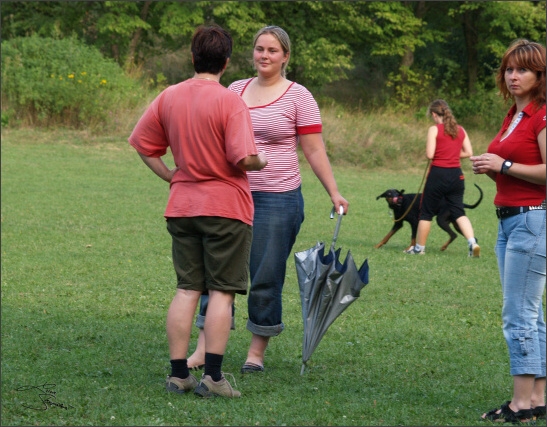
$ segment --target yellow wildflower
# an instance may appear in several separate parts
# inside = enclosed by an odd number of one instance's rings
[[[68,78],[73,79],[74,78],[74,74],[72,73],[68,75]]]

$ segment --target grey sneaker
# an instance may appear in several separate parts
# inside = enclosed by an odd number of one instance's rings
[[[469,257],[473,257],[477,258],[480,257],[480,247],[479,245],[475,243],[475,244],[469,246]]]
[[[168,376],[166,382],[166,389],[168,392],[172,392],[176,393],[181,394],[188,392],[194,389],[198,386],[198,381],[194,376],[190,374],[187,378],[183,379],[176,377]]]
[[[404,253],[408,254],[417,255],[425,255],[425,249],[420,251],[416,251],[415,247],[413,246],[412,245],[409,249],[404,251]]]
[[[218,382],[214,382],[211,377],[211,376],[203,374],[200,382],[198,386],[194,389],[194,393],[199,396],[204,398],[208,398],[216,396],[222,396],[230,398],[237,398],[241,397],[241,393],[238,391],[233,389],[229,382],[226,379],[223,374],[222,378]]]

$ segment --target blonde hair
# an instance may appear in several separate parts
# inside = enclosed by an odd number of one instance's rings
[[[262,35],[266,34],[270,34],[274,36],[278,40],[285,55],[290,54],[290,39],[287,33],[281,27],[275,26],[266,26],[259,30],[255,35],[253,41],[253,49],[256,45],[257,39]],[[282,65],[281,72],[282,77],[286,77],[286,70],[290,59],[290,55],[288,60]]]
[[[451,110],[446,101],[441,99],[437,99],[430,104],[428,108],[428,115],[434,112],[435,113],[442,118],[444,127],[445,134],[450,135],[453,139],[457,137],[458,131],[458,124]]]

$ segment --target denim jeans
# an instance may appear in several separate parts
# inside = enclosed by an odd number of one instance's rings
[[[281,193],[261,192],[252,192],[255,211],[253,225],[253,236],[250,259],[250,274],[251,284],[248,299],[248,314],[247,329],[254,334],[265,336],[277,336],[285,329],[282,320],[282,291],[284,284],[287,260],[290,255],[298,233],[304,218],[304,203],[300,187],[295,190]]]
[[[203,294],[200,298],[200,306],[198,315],[196,321],[195,325],[200,329],[204,329],[206,311],[208,306],[209,296],[208,294]],[[232,303],[232,313],[231,326],[231,330],[235,330],[235,307]]]
[[[268,337],[279,335],[285,327],[282,321],[282,291],[284,284],[287,260],[290,255],[301,225],[304,219],[304,203],[300,187],[295,190],[281,193],[263,192],[252,191],[254,205],[253,236],[250,259],[250,273],[251,285],[248,300],[248,314],[247,329],[255,334]],[[202,296],[196,326],[203,328],[207,305],[208,296]],[[232,329],[235,329],[234,321],[232,317]]]
[[[503,296],[502,323],[503,333],[508,346],[510,361],[510,375],[532,374],[539,378],[546,376],[546,328],[542,304],[546,281],[546,210],[535,210],[499,220],[498,237],[495,249],[499,268]]]

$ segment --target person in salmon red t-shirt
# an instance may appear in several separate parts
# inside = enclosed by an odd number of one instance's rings
[[[172,371],[166,381],[166,389],[171,392],[182,393],[192,391],[203,398],[218,395],[229,397],[240,397],[241,393],[233,389],[220,370],[229,336],[232,304],[236,293],[245,295],[247,291],[249,254],[251,245],[254,208],[246,171],[263,169],[267,163],[265,155],[257,150],[248,108],[239,96],[221,85],[219,81],[228,63],[232,50],[232,39],[229,33],[217,26],[201,26],[195,31],[191,44],[192,60],[195,72],[194,77],[164,90],[150,105],[133,130],[129,140],[147,166],[162,179],[170,183],[170,192],[165,213],[168,231],[172,237],[172,257],[177,279],[177,289],[167,314],[167,333]],[[193,319],[200,297],[205,291],[209,296],[209,311],[204,327],[206,339],[205,356],[205,371],[199,383],[188,370],[187,355]],[[171,150],[176,167],[170,170],[160,157],[166,154],[167,148]]]
[[[420,203],[419,221],[415,246],[410,248],[405,252],[409,254],[425,254],[425,247],[431,224],[432,219],[438,211],[442,200],[445,199],[449,207],[451,214],[467,241],[469,250],[469,257],[480,257],[480,248],[475,238],[473,228],[469,219],[465,214],[463,200],[465,186],[464,175],[461,168],[461,159],[472,156],[472,147],[468,136],[464,128],[458,124],[448,104],[442,98],[432,102],[427,111],[436,124],[428,129],[426,148],[426,155],[431,161],[431,166],[429,170]]]
[[[284,329],[282,318],[282,290],[284,285],[287,262],[304,218],[304,209],[297,149],[298,145],[328,194],[336,211],[343,207],[345,215],[348,211],[348,202],[339,192],[322,137],[322,124],[319,108],[311,93],[303,86],[285,77],[290,57],[290,40],[288,34],[279,26],[266,26],[255,34],[253,45],[253,63],[258,76],[231,83],[229,89],[241,97],[250,110],[257,147],[265,152],[269,164],[262,170],[248,172],[255,209],[253,239],[250,258],[250,272],[251,284],[248,299],[248,320],[246,325],[252,336],[246,360],[241,369],[242,373],[264,372],[264,356],[271,337],[279,335]],[[189,360],[189,366],[198,367],[203,363],[199,339],[198,347]],[[202,303],[200,314],[202,321],[206,308]]]
[[[485,420],[518,424],[546,418],[545,398],[546,380],[546,325],[542,306],[546,284],[546,93],[546,51],[543,45],[520,38],[512,43],[503,56],[496,78],[497,86],[503,98],[514,102],[503,122],[501,129],[488,147],[487,152],[471,158],[474,174],[485,174],[496,183],[496,194],[494,200],[498,220],[498,235],[495,249],[501,281],[503,298],[502,315],[502,329],[509,353],[510,371],[513,381],[513,398],[481,416]],[[500,388],[505,390],[505,386],[500,384]]]

